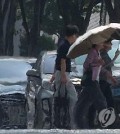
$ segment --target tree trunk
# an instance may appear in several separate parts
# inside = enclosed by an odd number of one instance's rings
[[[3,55],[3,50],[4,52],[3,45],[3,22],[2,9],[2,1],[0,1],[0,55]]]
[[[37,44],[38,46],[38,41],[40,34],[40,25],[42,22],[42,16],[44,11],[45,3],[46,5],[46,0],[34,0],[34,14],[32,27],[29,33],[28,25],[26,20],[26,16],[24,6],[23,0],[19,0],[19,2],[22,14],[23,21],[23,25],[25,29],[27,34],[28,46],[28,56],[37,56],[36,54]]]
[[[83,33],[85,33],[89,24],[90,19],[92,12],[93,6],[94,8],[95,0],[91,0],[89,3],[89,7],[88,5],[86,16],[84,21],[84,25],[82,26],[84,26]]]
[[[23,21],[23,26],[26,32],[26,36],[28,44],[28,48],[29,48],[30,42],[30,34],[28,26],[26,19],[26,15],[25,11],[24,4],[23,0],[18,0],[21,10],[21,13]],[[27,55],[29,55],[28,51],[27,50]]]
[[[7,25],[9,20],[10,6],[10,1],[4,0],[6,1],[2,1],[3,3],[2,2],[3,9],[2,7],[3,11],[2,14],[3,12],[3,19],[2,17],[3,21],[3,55],[6,55],[6,51],[5,53],[6,49],[5,51],[6,43],[6,35],[8,31],[7,30]]]
[[[89,6],[88,6],[86,15],[83,17],[84,12],[84,8],[85,4],[86,4],[84,0],[76,0],[72,1],[64,0],[57,0],[58,5],[60,12],[61,16],[62,15],[64,21],[65,27],[68,24],[74,24],[78,26],[79,27],[80,35],[84,33],[85,31],[86,33],[87,26],[88,28],[90,18],[92,11],[93,7],[101,1],[102,0],[90,0],[89,2]]]
[[[34,19],[33,23],[30,33],[30,37],[31,41],[29,47],[28,54],[31,56],[35,56],[35,49],[38,43],[38,40],[40,28],[39,24],[40,26],[39,22],[40,22],[39,16],[40,18],[40,4],[41,0],[34,0],[34,16],[33,21]]]
[[[39,45],[40,45],[39,43],[38,45],[38,40],[40,36],[40,26],[42,22],[42,18],[44,10],[45,4],[46,4],[46,0],[35,0],[34,3],[34,16],[33,21],[34,19],[33,24],[33,25],[30,32],[30,36],[31,42],[30,41],[29,51],[28,51],[30,56],[38,56],[36,55],[37,47]]]
[[[75,2],[71,5],[74,5],[70,8],[72,9],[71,14],[72,18],[71,16],[72,20],[72,24],[74,24],[78,26],[80,32],[78,33],[81,34],[83,33],[83,26],[84,18],[82,14],[83,14],[83,9],[84,11],[83,7],[84,9],[84,0],[78,1],[80,0],[75,0]]]
[[[106,14],[106,8],[104,0],[102,0],[101,5],[100,20],[100,25],[105,25],[106,23],[106,16],[107,12]]]
[[[81,29],[83,24],[82,23],[84,19],[81,14],[83,13],[81,12],[83,8],[84,4],[84,0],[78,1],[80,0],[72,1],[64,0],[66,1],[62,0],[57,0],[58,7],[60,14],[63,18],[64,23],[64,27],[65,29],[66,25],[71,24],[77,25],[79,28],[80,29]],[[64,35],[64,30],[63,28],[63,33],[60,34]],[[80,1],[80,5],[79,3]],[[80,31],[81,33],[81,30]]]
[[[120,0],[115,0],[114,3],[114,8],[116,15],[118,24],[119,22],[120,24]]]
[[[13,41],[14,29],[16,17],[16,0],[11,0],[10,3],[10,9],[8,18],[7,27],[6,32],[7,30],[6,34],[6,38],[5,49],[5,55],[9,55],[12,56],[13,54],[13,50],[14,46],[13,45]]]
[[[110,20],[111,23],[117,22],[117,16],[116,18],[117,15],[113,7],[112,2],[111,0],[103,0],[105,1],[106,9],[107,9]]]
[[[42,19],[44,12],[45,5],[47,1],[48,0],[42,0],[40,6],[40,14],[39,18],[40,24],[42,23]]]

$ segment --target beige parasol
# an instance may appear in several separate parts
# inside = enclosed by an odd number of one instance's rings
[[[119,29],[120,31],[120,24],[118,23],[112,23],[104,26],[100,26],[91,30],[90,30],[81,36],[77,38],[77,40],[75,42],[70,48],[68,52],[67,57],[71,58],[75,58],[81,55],[87,54],[89,50],[92,46],[92,44],[99,44],[111,38],[114,33],[120,34],[118,32]],[[113,38],[115,38],[114,36]]]

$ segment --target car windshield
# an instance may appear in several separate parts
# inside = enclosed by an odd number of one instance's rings
[[[116,40],[112,41],[112,49],[108,52],[110,57],[111,57],[112,60],[115,55],[116,50],[119,49],[120,51],[120,40]],[[119,64],[120,62],[120,54],[115,61],[115,64]]]
[[[117,49],[119,49],[120,51],[120,41],[118,40],[113,40],[112,43],[112,48],[108,53],[111,59],[113,59],[114,56]],[[87,56],[87,54],[85,55],[80,56],[76,58],[75,59],[75,64],[78,65],[83,65],[84,62]],[[115,59],[115,64],[119,64],[120,62],[120,54],[116,60]]]
[[[49,54],[45,56],[43,62],[43,73],[46,74],[53,74],[54,72],[54,68],[56,56],[56,54]]]
[[[22,60],[12,59],[0,59],[0,84],[6,82],[11,83],[22,82],[27,80],[26,72],[33,67],[29,64],[31,63],[28,63]]]

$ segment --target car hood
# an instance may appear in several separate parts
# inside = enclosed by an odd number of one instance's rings
[[[50,79],[52,76],[52,74],[42,74],[42,76],[41,76],[43,80],[50,80]]]
[[[27,79],[27,76],[19,78],[18,77],[10,78],[4,78],[0,79],[0,84],[5,85],[17,85],[21,84],[26,83]]]
[[[0,84],[0,97],[2,95],[15,94],[16,93],[25,94],[25,85],[4,85]]]

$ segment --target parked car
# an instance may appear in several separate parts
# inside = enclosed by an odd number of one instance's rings
[[[52,126],[52,102],[53,94],[52,87],[49,81],[52,74],[53,74],[54,66],[53,62],[54,64],[55,58],[53,61],[52,57],[49,62],[49,58],[48,54],[46,58],[46,52],[42,52],[44,53],[41,53],[37,60],[35,65],[34,65],[33,69],[30,70],[26,73],[28,77],[28,82],[26,90],[27,94],[28,112],[27,112],[29,117],[27,121],[27,128],[51,128]],[[46,68],[49,66],[49,69]],[[37,87],[35,86],[38,85]]]
[[[52,91],[51,86],[50,82],[49,82],[51,77],[54,72],[55,63],[56,55],[56,51],[48,51],[44,53],[42,57],[40,69],[41,70],[42,86],[46,89],[51,89]],[[81,86],[81,84],[80,86],[81,81],[80,77],[76,68],[75,60],[72,60],[71,65],[71,69],[70,78],[73,83],[75,86],[77,91],[80,90]]]
[[[50,83],[50,79],[54,72],[55,61],[56,57],[56,51],[45,51],[41,53],[38,58],[35,65],[34,65],[33,69],[28,71],[27,73],[28,77],[28,83],[29,85],[30,81],[33,83],[38,83],[38,78],[40,83],[38,84],[40,88],[38,92],[38,88],[35,88],[35,86],[32,85],[36,85],[37,84],[31,84],[31,85],[28,89],[27,87],[28,95],[28,97],[27,98],[29,103],[28,107],[32,107],[31,108],[31,110],[29,109],[28,113],[30,113],[30,119],[34,117],[35,117],[32,121],[30,120],[27,121],[30,122],[31,125],[30,126],[28,122],[28,128],[41,128],[41,126],[42,122],[39,122],[43,120],[43,124],[42,128],[52,128],[52,103],[54,91],[53,84]],[[74,62],[74,59],[72,62],[72,66],[71,79],[77,90],[78,91],[80,91],[81,86],[80,85],[80,79],[76,74],[76,70]],[[40,115],[41,112],[44,115],[42,117],[44,118],[40,119],[37,114],[39,114]],[[32,97],[33,95],[34,97],[34,103],[33,100],[29,101],[31,99],[28,99]],[[41,111],[41,107],[40,105],[42,102],[42,111]],[[37,106],[36,104],[39,100],[39,104]],[[31,87],[34,87],[34,89],[35,90],[30,90],[33,88]],[[35,99],[35,98],[39,98],[40,99]],[[35,109],[37,112],[36,114]],[[30,94],[32,93],[32,96]],[[35,123],[38,122],[38,124]],[[36,110],[37,108],[38,110]],[[38,118],[36,118],[37,116]],[[43,113],[42,112],[43,110]]]
[[[0,128],[26,128],[26,101],[25,92],[25,88],[27,84],[27,79],[26,72],[30,69],[32,68],[32,64],[37,60],[35,58],[31,58],[17,57],[19,58],[13,57],[0,57],[0,118]]]

